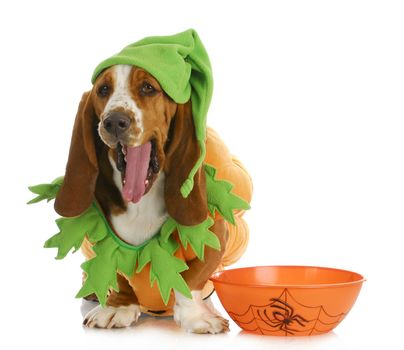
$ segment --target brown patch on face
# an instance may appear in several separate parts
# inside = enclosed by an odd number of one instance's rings
[[[151,140],[155,140],[157,148],[157,152],[160,168],[164,167],[165,156],[164,151],[164,146],[167,140],[171,121],[176,111],[177,105],[170,97],[166,95],[157,81],[152,75],[140,68],[134,67],[131,72],[130,83],[131,94],[138,108],[142,111],[143,133],[141,136],[139,144],[143,144]],[[130,136],[128,142],[128,146],[133,146],[136,139],[131,135],[136,135],[136,123],[132,123],[129,132]],[[156,92],[148,95],[143,92],[143,88],[150,84]]]
[[[91,96],[93,103],[93,107],[95,112],[99,119],[104,110],[107,103],[110,97],[113,94],[115,86],[115,75],[113,71],[113,67],[110,67],[102,72],[98,77],[94,84],[91,92]],[[107,92],[105,96],[103,96],[104,87],[108,88]]]

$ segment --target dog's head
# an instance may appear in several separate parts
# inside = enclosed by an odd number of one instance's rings
[[[94,199],[100,171],[99,161],[102,152],[107,152],[111,161],[121,174],[123,202],[139,202],[150,189],[160,172],[164,171],[166,177],[165,184],[165,200],[168,213],[183,225],[192,225],[203,221],[207,214],[206,193],[204,172],[200,169],[195,177],[195,186],[188,198],[183,198],[180,193],[180,188],[199,156],[200,152],[196,138],[191,105],[190,101],[184,104],[177,104],[165,93],[156,79],[143,69],[128,65],[115,65],[103,71],[96,80],[91,91],[84,93],[80,103],[74,127],[64,182],[55,201],[55,209],[62,216],[77,216],[88,208]]]

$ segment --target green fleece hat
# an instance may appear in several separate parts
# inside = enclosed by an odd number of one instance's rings
[[[198,35],[195,30],[191,29],[184,32],[170,36],[158,36],[145,38],[126,47],[122,51],[100,63],[96,68],[92,77],[92,83],[94,83],[99,74],[108,67],[119,64],[135,65],[146,70],[156,78],[166,93],[177,103],[181,104],[185,103],[191,98],[196,137],[200,148],[200,156],[181,187],[181,193],[184,198],[188,197],[194,186],[194,175],[201,166],[206,154],[205,140],[206,136],[206,119],[213,89],[213,80],[211,67],[208,55]]]

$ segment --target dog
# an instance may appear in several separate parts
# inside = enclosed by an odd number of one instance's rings
[[[55,200],[55,210],[64,217],[77,216],[88,208],[95,198],[117,236],[129,245],[140,245],[155,235],[169,216],[182,225],[193,226],[204,220],[208,214],[205,173],[199,168],[194,177],[194,187],[188,197],[181,196],[180,188],[199,155],[198,144],[196,140],[191,101],[181,104],[176,103],[166,94],[157,80],[144,69],[130,65],[118,64],[104,70],[97,78],[91,90],[83,94],[74,125],[64,182]],[[249,230],[241,218],[241,211],[236,218],[239,226],[228,225],[219,214],[214,217],[214,225],[209,229],[219,238],[221,249],[216,250],[206,246],[204,261],[198,260],[190,249],[182,249],[182,258],[186,260],[189,268],[181,274],[192,293],[192,300],[177,291],[173,292],[168,305],[163,305],[156,286],[151,287],[148,276],[151,272],[146,269],[132,278],[118,274],[119,292],[111,290],[105,307],[97,306],[84,316],[85,327],[113,328],[128,327],[137,321],[142,312],[157,316],[174,314],[175,322],[188,332],[214,334],[229,331],[229,322],[216,311],[207,297],[214,291],[208,280],[211,274],[238,259],[245,249]],[[251,180],[239,161],[227,155],[229,151],[214,131],[208,128],[206,144],[207,152],[205,162],[216,163],[218,174],[231,179],[234,186],[233,191],[249,202],[251,198]],[[89,241],[84,241],[82,249],[88,259],[94,256]]]

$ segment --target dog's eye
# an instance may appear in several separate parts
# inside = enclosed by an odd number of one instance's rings
[[[98,95],[102,97],[106,97],[109,93],[110,89],[109,86],[104,84],[99,87],[97,91]]]
[[[141,94],[144,95],[150,96],[155,94],[156,93],[156,89],[149,83],[148,82],[144,82],[141,87]]]

